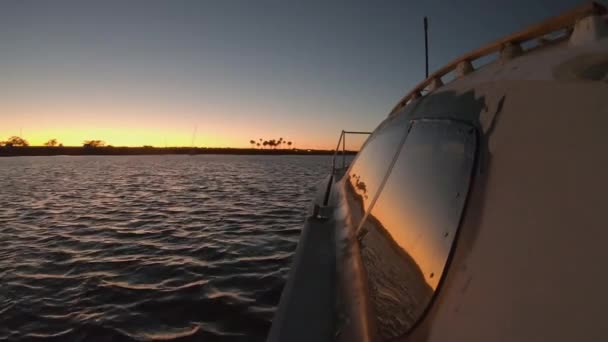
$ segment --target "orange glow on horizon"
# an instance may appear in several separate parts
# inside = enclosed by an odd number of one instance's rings
[[[116,88],[79,87],[67,81],[48,85],[46,79],[39,77],[30,85],[15,89],[13,94],[0,104],[0,142],[12,136],[21,136],[33,146],[41,146],[50,139],[56,139],[65,146],[81,146],[85,140],[102,140],[108,145],[116,146],[139,147],[146,145],[157,147],[190,147],[251,148],[250,140],[283,140],[292,142],[291,148],[332,150],[336,148],[341,129],[367,130],[374,127],[342,127],[347,123],[340,119],[348,109],[321,108],[310,102],[287,104],[285,99],[268,99],[264,101],[247,101],[248,96],[235,102],[234,98],[216,94],[193,99],[174,93],[168,81],[166,92],[145,91],[145,85],[121,88],[121,84],[115,84]],[[365,137],[348,136],[347,149],[358,150]],[[58,87],[61,91],[54,92],[54,87]]]
[[[251,148],[250,140],[260,141],[256,136],[264,137],[265,140],[273,139],[277,140],[281,137],[270,136],[259,134],[250,138],[246,134],[241,135],[236,132],[225,135],[211,133],[198,129],[192,144],[192,132],[187,132],[167,129],[163,130],[156,128],[136,128],[132,127],[116,128],[108,128],[72,127],[70,128],[54,128],[34,130],[24,130],[20,133],[21,129],[6,129],[0,128],[0,142],[12,136],[20,136],[28,141],[31,146],[43,146],[49,139],[56,139],[65,146],[81,146],[85,140],[102,140],[108,145],[119,147],[140,147],[146,145],[157,147],[188,147],[233,148]],[[320,138],[316,141],[310,140],[303,143],[299,140],[284,136],[284,141],[292,141],[291,147],[284,145],[279,148],[316,149],[330,150],[336,148],[335,143],[323,142]],[[364,139],[352,140],[346,144],[347,149],[358,150]],[[253,148],[259,148],[255,144]]]
[[[154,129],[122,128],[98,128],[94,129],[55,129],[31,131],[23,133],[23,138],[27,140],[31,146],[41,146],[49,140],[54,138],[65,146],[81,146],[85,140],[102,140],[108,145],[116,146],[139,147],[146,145],[150,145],[156,147],[190,147],[192,144],[192,137],[184,133],[172,131],[162,131]],[[227,139],[202,133],[195,138],[194,146],[203,147],[218,147],[227,146],[232,142]],[[12,134],[0,131],[1,135],[1,139],[6,139],[6,137],[20,134]]]
[[[56,139],[65,146],[81,146],[85,140],[102,140],[108,145],[116,146],[139,147],[146,145],[157,147],[188,147],[251,148],[250,139],[258,142],[260,138],[266,140],[283,138],[283,140],[292,142],[291,148],[302,149],[317,149],[330,150],[335,148],[340,132],[302,116],[290,120],[281,118],[263,118],[259,113],[241,108],[222,108],[210,105],[206,107],[194,108],[187,106],[180,108],[169,104],[140,101],[117,101],[82,99],[77,98],[71,101],[64,99],[54,99],[25,102],[11,102],[0,104],[0,113],[8,113],[12,115],[1,115],[0,142],[12,136],[20,136],[28,141],[31,146],[41,146],[50,139]],[[349,136],[347,142],[347,149],[358,150],[365,137]],[[193,134],[196,129],[193,142]]]

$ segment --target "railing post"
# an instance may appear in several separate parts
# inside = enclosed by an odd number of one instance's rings
[[[346,168],[345,167],[345,145],[346,135],[343,130],[342,150],[342,169]]]
[[[342,168],[345,169],[346,167],[346,154],[345,156],[346,148],[346,144],[345,142],[346,138],[346,134],[361,134],[370,135],[371,133],[372,132],[354,131],[348,131],[342,130],[335,150],[334,151],[332,162],[332,176],[335,172],[336,168],[336,161],[338,150],[340,149],[340,145],[342,145]]]
[[[340,144],[343,138],[344,134],[344,130],[342,130],[338,143],[334,152],[334,153],[332,161],[332,176],[335,172],[336,164],[336,160],[337,152],[340,147]]]
[[[332,168],[330,178],[327,187],[323,203],[324,207],[328,204],[331,187],[334,180],[339,178],[335,177],[336,172],[336,159],[337,153],[340,147],[340,144],[342,144],[342,157],[343,159],[342,164],[342,168],[346,169],[345,154],[346,149],[345,146],[346,133],[353,134],[366,134],[368,135],[372,133],[370,132],[352,131],[348,131],[342,130],[333,156],[332,163]]]

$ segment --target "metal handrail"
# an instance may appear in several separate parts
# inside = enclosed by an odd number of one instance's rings
[[[340,147],[340,144],[342,144],[342,166],[343,170],[346,166],[345,157],[346,148],[345,147],[346,134],[365,134],[369,135],[373,132],[353,131],[346,131],[342,130],[338,142],[336,149],[335,148],[332,163],[332,168],[330,176],[325,193],[323,203],[324,207],[328,205],[329,197],[331,190],[331,186],[334,180],[334,176],[336,173],[336,159],[337,153]]]
[[[363,134],[369,135],[373,132],[353,131],[348,131],[342,130],[340,135],[336,149],[335,149],[332,161],[332,176],[335,172],[336,168],[336,159],[338,151],[340,148],[340,144],[342,144],[342,168],[346,167],[345,157],[346,147],[345,149],[346,134],[362,135]]]
[[[424,91],[429,87],[434,88],[443,85],[442,77],[453,71],[457,72],[457,77],[463,76],[474,70],[472,62],[478,59],[496,52],[499,52],[510,46],[519,46],[523,43],[563,29],[571,29],[575,25],[577,21],[586,16],[593,15],[602,15],[608,12],[607,8],[600,4],[591,2],[575,8],[558,16],[550,18],[540,23],[518,32],[512,34],[491,43],[481,48],[460,57],[433,73],[417,85],[401,99],[388,115],[392,115],[405,106],[411,101],[421,97]]]

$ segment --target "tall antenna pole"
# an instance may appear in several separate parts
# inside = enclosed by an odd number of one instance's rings
[[[424,18],[424,27],[425,47],[425,78],[428,78],[429,74],[428,52],[428,20],[426,16]]]

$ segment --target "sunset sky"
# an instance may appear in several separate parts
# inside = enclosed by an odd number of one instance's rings
[[[100,139],[115,146],[189,146],[196,126],[195,146],[224,147],[247,147],[250,139],[283,137],[301,148],[334,148],[340,130],[373,130],[400,98],[424,77],[424,62],[422,17],[428,15],[430,22],[430,70],[435,70],[460,55],[502,36],[582,3],[564,0],[470,1],[214,1],[35,1],[5,0],[0,3],[0,140],[20,133],[33,145],[40,145],[52,137],[67,145],[81,145],[84,139]]]

